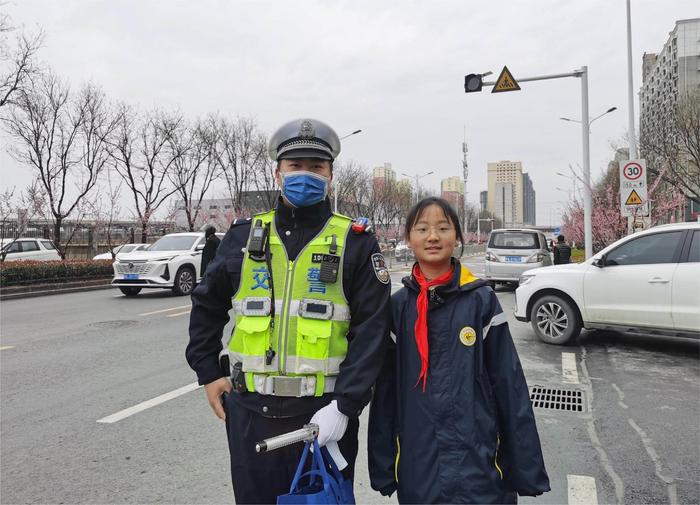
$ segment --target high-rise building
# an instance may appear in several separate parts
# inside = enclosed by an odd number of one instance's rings
[[[373,188],[378,189],[383,188],[385,184],[395,182],[396,178],[396,172],[392,168],[392,163],[386,162],[381,166],[375,167],[373,170]]]
[[[504,227],[511,227],[516,226],[515,219],[516,215],[515,194],[515,185],[511,182],[496,182],[494,190],[494,204],[495,206],[493,212],[496,218],[500,219]]]
[[[484,212],[487,211],[488,199],[488,191],[481,191],[480,194],[480,212]]]
[[[450,202],[457,212],[459,213],[464,206],[464,184],[463,180],[456,176],[452,176],[441,181],[441,197]]]
[[[523,173],[523,225],[536,226],[536,195],[531,178],[528,173]]]
[[[519,161],[500,161],[487,164],[488,176],[488,189],[487,210],[493,213],[503,220],[504,225],[511,226],[521,226],[524,221],[523,188],[522,163]],[[504,186],[500,186],[501,192],[497,195],[497,185],[509,184],[513,186],[510,190]],[[511,205],[507,202],[512,202],[513,209],[511,215],[510,211],[504,211],[504,205]],[[504,196],[504,192],[511,192],[508,197]]]
[[[644,53],[642,63],[643,83],[639,93],[640,111],[640,139],[652,141],[667,119],[680,99],[690,94],[700,92],[700,18],[695,18],[677,21],[660,53]]]

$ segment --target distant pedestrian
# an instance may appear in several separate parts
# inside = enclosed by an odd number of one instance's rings
[[[214,259],[217,250],[221,240],[216,235],[216,228],[212,225],[207,225],[205,228],[205,233],[206,241],[202,253],[200,274],[203,278],[207,266],[212,259]]]
[[[557,237],[557,243],[554,248],[554,264],[567,264],[571,262],[571,247],[565,242],[565,238],[562,234]]]

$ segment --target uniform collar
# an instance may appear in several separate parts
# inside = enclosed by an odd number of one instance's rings
[[[276,217],[277,223],[282,229],[293,228],[313,228],[325,223],[332,214],[330,205],[330,201],[328,198],[316,204],[307,207],[293,208],[289,207],[283,203],[282,197],[279,197],[276,208]]]

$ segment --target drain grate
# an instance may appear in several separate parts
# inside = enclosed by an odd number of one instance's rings
[[[533,408],[573,412],[586,412],[586,407],[585,396],[583,391],[578,389],[569,389],[539,386],[535,385],[530,388],[530,398]]]

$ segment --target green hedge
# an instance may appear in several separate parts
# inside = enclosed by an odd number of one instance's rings
[[[584,261],[585,261],[585,251],[584,249],[580,249],[576,248],[578,249],[572,249],[571,254],[571,262],[574,263],[580,263]]]
[[[113,276],[112,260],[66,260],[62,261],[13,261],[0,263],[0,286],[4,287],[23,284],[54,283],[109,277]]]

